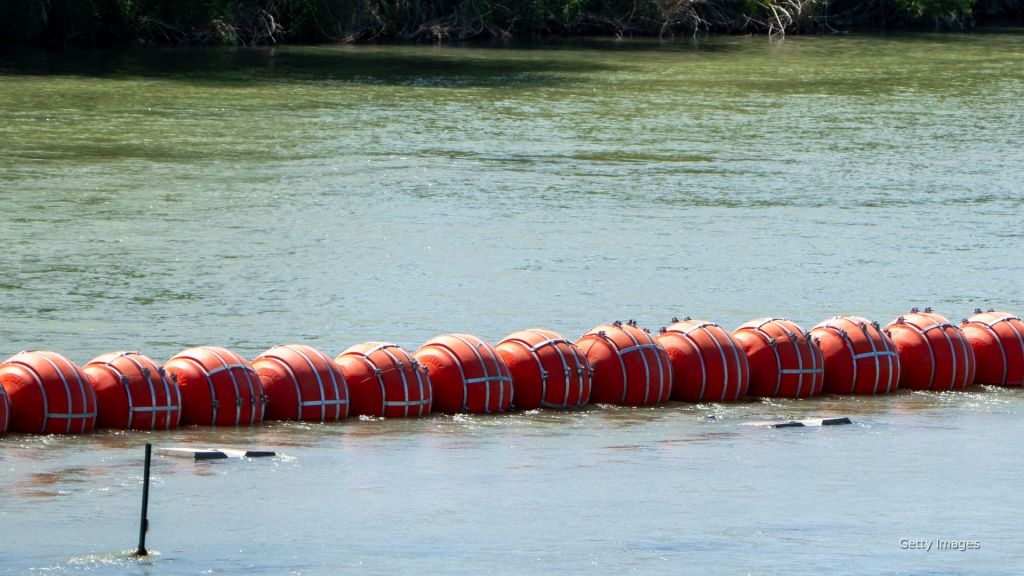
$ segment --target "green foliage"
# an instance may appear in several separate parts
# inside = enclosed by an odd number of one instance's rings
[[[0,39],[6,39],[10,41],[25,41],[41,37],[46,28],[46,0],[5,0],[0,2]]]
[[[895,7],[910,18],[926,18],[959,19],[970,15],[973,7],[977,0],[895,0]]]
[[[488,37],[500,38],[560,34],[668,35],[713,32],[735,33],[830,30],[838,26],[963,26],[981,14],[987,23],[1019,23],[1024,0],[739,0],[21,0],[0,0],[0,42],[96,43],[132,40],[173,44],[268,44],[282,42],[331,42],[376,39],[438,41]]]

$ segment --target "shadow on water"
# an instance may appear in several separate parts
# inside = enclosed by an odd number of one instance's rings
[[[608,64],[591,61],[544,58],[540,52],[494,49],[469,51],[453,48],[391,46],[385,47],[329,47],[289,46],[280,48],[140,48],[122,50],[46,51],[22,48],[0,50],[0,74],[39,76],[54,75],[124,79],[147,78],[203,85],[244,85],[284,82],[334,82],[433,87],[469,87],[499,85],[545,85],[567,81],[572,74],[599,72],[611,68]]]

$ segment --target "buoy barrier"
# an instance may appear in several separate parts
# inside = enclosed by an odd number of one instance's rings
[[[836,316],[817,325],[810,330],[810,334],[820,348],[824,361],[824,377],[823,392],[838,394],[887,394],[897,389],[900,377],[900,363],[895,344],[880,328],[878,324],[857,316]]]
[[[95,425],[99,428],[149,430],[177,428],[181,419],[181,395],[177,384],[167,375],[162,367],[151,359],[137,352],[119,351],[101,355],[88,362],[82,369],[89,376],[97,401],[97,420]]]
[[[960,328],[972,347],[976,360],[976,371],[974,383],[1018,387],[1024,386],[1024,321],[1016,315],[990,310],[986,312],[976,309],[974,315],[962,322]]]
[[[586,356],[593,370],[591,402],[635,406],[642,406],[663,403],[669,400],[672,388],[672,368],[666,350],[651,335],[647,330],[639,328],[633,320],[626,323],[616,322],[597,326],[582,336],[576,344]]]
[[[720,402],[749,397],[809,397],[823,392],[839,394],[886,394],[902,387],[918,390],[959,390],[975,384],[1024,387],[1024,320],[1010,313],[978,310],[958,327],[928,308],[921,312],[916,308],[884,327],[858,316],[838,316],[817,324],[809,333],[784,318],[764,318],[746,322],[730,334],[712,321],[685,319],[662,329],[656,338],[633,321],[598,325],[574,342],[551,330],[533,329],[512,333],[494,348],[478,337],[452,333],[433,338],[413,354],[393,343],[369,342],[350,347],[333,360],[311,347],[298,344],[275,346],[250,363],[234,352],[215,346],[192,347],[173,356],[163,367],[139,352],[112,352],[98,356],[81,368],[58,352],[23,351],[0,363],[0,432],[83,433],[98,427],[150,430],[174,428],[179,425],[253,425],[267,419],[333,422],[351,415],[394,417],[426,416],[432,412],[485,414],[537,408],[570,409],[593,403],[645,406],[667,401]]]
[[[430,340],[414,353],[415,358],[428,368],[434,393],[433,410],[449,414],[465,413],[474,414],[489,414],[509,412],[513,396],[513,383],[508,367],[492,346],[478,337],[467,334],[444,334]]]
[[[496,345],[495,349],[507,366],[512,379],[513,405],[518,410],[531,410],[539,408],[570,409],[583,407],[589,402],[591,391],[591,368],[586,357],[575,344],[556,332],[543,329],[529,329],[512,333]]]
[[[384,342],[367,342],[350,347],[335,358],[348,384],[351,415],[360,415],[393,418],[400,418],[426,416],[431,413],[433,404],[433,387],[426,369],[407,351],[396,344]]]
[[[266,398],[260,379],[249,362],[239,355],[224,348],[213,346],[201,346],[187,349],[175,355],[164,364],[165,371],[174,378],[180,389],[182,400],[182,423],[222,426],[254,425],[260,423],[264,417]]]
[[[657,342],[665,348],[672,368],[672,385],[671,400],[690,402],[722,402],[739,400],[746,396],[750,378],[750,370],[746,354],[727,332],[717,324],[706,320],[693,320],[688,317],[681,321],[675,318],[667,328],[663,328],[657,337]]]
[[[349,391],[343,372],[335,361],[315,348],[298,344],[274,346],[253,360],[252,365],[260,379],[267,398],[265,419],[321,422],[338,421],[346,418],[349,412]]]
[[[731,335],[746,353],[750,367],[750,382],[748,394],[757,397],[777,397],[808,398],[820,393],[823,382],[824,363],[821,351],[809,335],[800,327],[791,321],[780,318],[761,318],[744,323]]]
[[[901,366],[900,387],[918,390],[953,390],[962,389],[972,385],[975,371],[975,358],[973,349],[961,330],[950,323],[948,319],[927,308],[922,312],[915,307],[910,313],[899,317],[883,329],[894,343],[898,352]]]
[[[12,356],[0,364],[0,383],[10,404],[9,429],[14,432],[75,434],[89,432],[94,428],[97,414],[95,394],[86,374],[75,364],[60,354],[48,351],[24,351]]]

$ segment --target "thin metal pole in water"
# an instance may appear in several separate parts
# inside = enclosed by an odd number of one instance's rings
[[[144,476],[141,515],[139,541],[138,548],[136,552],[136,556],[146,556],[148,553],[145,547],[145,539],[148,528],[148,520],[147,516],[148,508],[148,502],[152,446],[149,442],[145,444],[145,452]]]

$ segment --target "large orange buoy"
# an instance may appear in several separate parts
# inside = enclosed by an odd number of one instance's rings
[[[192,424],[224,426],[257,424],[263,420],[266,398],[260,379],[249,362],[237,354],[224,348],[212,346],[204,346],[187,349],[177,354],[165,363],[165,371],[173,376],[179,386],[182,398],[182,424]]]
[[[309,346],[295,344],[276,346],[264,352],[251,363],[259,376],[268,400],[266,409],[265,420],[291,420],[321,422],[342,420],[347,417],[349,410],[348,387],[343,373],[335,361],[321,352]]]
[[[148,430],[176,428],[181,421],[181,396],[177,384],[165,374],[163,368],[146,356],[136,352],[121,351],[108,353],[95,358],[84,366],[83,371],[90,377],[97,401],[98,411],[96,426],[102,428]]]
[[[83,433],[91,431],[94,427],[97,415],[95,394],[86,374],[77,365],[58,353],[47,351],[25,351],[12,356],[0,364],[0,385],[4,388],[10,404],[9,429],[15,432],[38,433]]]
[[[554,331],[540,329],[531,329],[512,333],[494,347],[508,367],[512,380],[513,404],[517,409],[530,410],[542,407],[558,409],[580,408],[588,403],[591,390],[591,369],[586,357],[575,344]]]
[[[434,337],[413,354],[417,360],[428,368],[434,392],[433,411],[451,414],[461,413],[482,414],[507,412],[510,408],[513,395],[513,386],[508,367],[492,346],[483,340],[469,334],[446,334]]]
[[[976,309],[974,315],[964,321],[960,327],[973,349],[976,359],[976,368],[975,383],[1008,386],[1024,386],[1024,322],[1020,317],[1007,313],[990,310],[986,312]]]
[[[820,394],[823,382],[823,359],[821,351],[803,329],[789,320],[778,318],[761,318],[744,323],[731,334],[747,355],[751,372],[748,394],[752,396],[805,398]]]
[[[900,362],[894,343],[880,328],[878,324],[856,316],[838,316],[821,323],[811,329],[810,334],[817,342],[824,358],[824,379],[823,392],[838,394],[885,394],[896,390],[900,376]]]
[[[426,369],[408,352],[396,344],[381,342],[368,342],[350,347],[335,358],[349,386],[350,414],[393,418],[425,416],[431,413],[433,396],[432,385]]]
[[[901,367],[900,387],[919,390],[950,390],[966,388],[973,383],[975,368],[974,351],[960,329],[949,323],[948,319],[932,312],[931,307],[920,313],[916,307],[910,313],[900,317],[885,327],[884,331],[893,341],[899,355]]]
[[[687,318],[681,321],[673,317],[671,325],[660,332],[656,340],[665,348],[672,366],[673,381],[671,399],[689,402],[720,401],[732,401],[742,399],[747,393],[750,371],[746,355],[729,333],[713,322]]]
[[[633,320],[625,324],[618,322],[599,325],[582,336],[576,343],[589,360],[593,371],[591,402],[599,403],[639,406],[668,402],[672,389],[672,368],[666,351],[646,330],[638,328]]]

